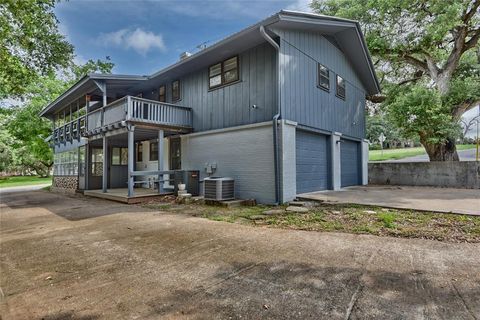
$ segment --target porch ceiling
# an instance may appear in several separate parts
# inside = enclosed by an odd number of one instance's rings
[[[134,133],[134,138],[135,142],[145,141],[150,140],[154,140],[158,139],[158,129],[154,129],[138,127],[135,127]],[[110,135],[107,135],[108,140],[109,144],[121,146],[127,146],[128,136],[126,128],[123,128],[116,131],[112,131]],[[93,137],[89,140],[89,144],[93,146],[102,146],[102,135],[98,135]],[[176,135],[179,133],[173,132],[165,131],[164,134],[165,137]]]

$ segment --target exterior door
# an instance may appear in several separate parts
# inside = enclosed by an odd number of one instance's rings
[[[169,155],[169,164],[170,170],[181,170],[181,139],[179,138],[173,138],[169,141],[170,146]]]
[[[361,166],[360,159],[360,144],[359,142],[342,139],[341,142],[341,187],[351,186],[360,184],[360,170]]]
[[[300,130],[296,130],[296,182],[297,194],[325,190],[329,188],[329,163],[328,140],[328,136]]]

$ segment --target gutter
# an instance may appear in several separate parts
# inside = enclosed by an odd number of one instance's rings
[[[280,56],[279,54],[280,46],[267,34],[263,25],[260,25],[259,29],[260,33],[264,39],[268,42],[276,49],[277,53],[277,68],[278,72],[277,87],[277,112],[272,119],[273,123],[273,136],[274,158],[275,187],[275,202],[277,205],[283,202],[281,191],[280,178],[281,174],[280,169],[279,148],[278,125],[278,121],[281,117],[281,110],[280,87],[280,83],[279,79],[280,73]]]

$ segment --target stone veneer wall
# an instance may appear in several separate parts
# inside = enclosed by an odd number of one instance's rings
[[[53,176],[52,189],[53,191],[62,192],[74,193],[78,188],[78,176]]]

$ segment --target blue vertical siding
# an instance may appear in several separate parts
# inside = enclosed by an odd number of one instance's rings
[[[262,122],[271,120],[276,110],[277,61],[277,53],[271,45],[265,43],[239,54],[239,61],[240,77],[239,82],[220,88],[210,90],[208,84],[208,67],[181,78],[181,100],[175,104],[191,107],[193,111],[193,127],[196,132]],[[143,92],[144,98],[158,99],[158,88],[150,92]],[[167,83],[167,102],[171,102],[171,83]],[[253,109],[251,105],[255,105],[259,108]]]
[[[293,30],[273,29],[281,38],[280,53],[280,84],[282,111],[283,118],[296,121],[302,125],[332,131],[337,131],[356,138],[363,138],[365,134],[365,90],[354,70],[341,51],[331,42],[320,34]],[[321,63],[330,69],[330,93],[317,87],[317,63]],[[335,89],[336,73],[346,80],[346,100],[341,99],[335,96]]]

